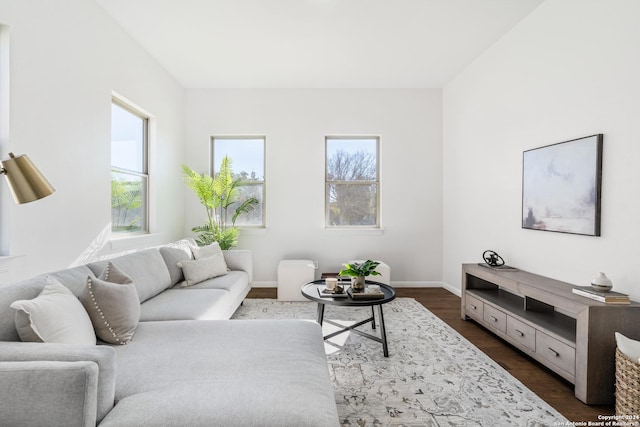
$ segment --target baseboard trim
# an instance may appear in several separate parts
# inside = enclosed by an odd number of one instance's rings
[[[392,281],[391,285],[396,288],[443,288],[456,295],[461,297],[461,291],[458,289],[445,282],[439,281]],[[277,281],[255,281],[250,284],[254,288],[277,288]]]
[[[254,281],[250,284],[252,288],[277,288],[277,282],[269,281]]]
[[[459,297],[461,297],[461,289],[453,286],[445,282],[442,282],[443,286],[442,287],[450,292],[455,295]]]
[[[392,281],[391,284],[394,288],[428,288],[443,287],[443,282],[439,281]]]

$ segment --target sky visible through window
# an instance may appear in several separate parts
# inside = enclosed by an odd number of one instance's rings
[[[112,139],[111,150],[111,166],[121,169],[138,172],[145,172],[144,167],[144,119],[135,115],[112,102],[111,139]]]
[[[341,151],[345,152],[348,154],[353,154],[359,151],[370,153],[374,156],[376,155],[376,144],[377,140],[374,138],[360,138],[356,139],[346,138],[342,139],[338,138],[328,138],[326,148],[327,152],[326,155],[327,159],[332,158],[336,152]]]
[[[260,180],[264,180],[264,137],[258,138],[245,139],[235,138],[214,138],[214,173],[218,173],[222,159],[226,154],[232,161],[232,169],[235,175],[245,171],[250,176],[255,171],[255,179]]]

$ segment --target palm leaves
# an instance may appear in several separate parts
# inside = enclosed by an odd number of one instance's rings
[[[232,217],[232,224],[235,225],[237,219],[240,215],[248,213],[254,210],[259,202],[255,197],[250,197],[242,202],[236,209]]]
[[[136,210],[142,205],[142,191],[140,182],[129,182],[112,177],[111,186],[111,193],[112,219],[113,223],[112,228],[115,231],[119,231],[134,230],[139,228],[139,215],[136,214]]]
[[[191,229],[198,234],[196,241],[201,246],[217,241],[223,249],[229,249],[237,244],[238,230],[235,226],[236,221],[239,216],[253,210],[259,202],[255,197],[249,197],[238,204],[231,214],[231,225],[228,220],[229,211],[233,205],[239,201],[239,188],[242,184],[240,178],[234,179],[231,166],[231,159],[225,156],[222,161],[219,173],[214,178],[207,174],[199,174],[183,164],[183,169],[185,173],[185,182],[194,192],[207,211],[207,223]]]

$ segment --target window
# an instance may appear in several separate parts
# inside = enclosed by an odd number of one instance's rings
[[[149,186],[148,165],[148,126],[149,118],[114,97],[112,104],[111,129],[112,203],[111,201],[112,233],[141,233],[148,232],[148,190]]]
[[[326,226],[330,228],[379,228],[379,169],[378,164],[379,138],[370,136],[326,137],[325,209]]]
[[[213,177],[219,173],[223,158],[228,157],[233,179],[238,180],[237,197],[227,210],[228,214],[224,219],[226,225],[233,225],[233,215],[244,202],[253,197],[257,200],[256,204],[251,205],[250,209],[236,217],[235,225],[241,227],[264,227],[265,173],[265,144],[266,138],[262,136],[215,136],[211,138],[212,150],[212,165]]]

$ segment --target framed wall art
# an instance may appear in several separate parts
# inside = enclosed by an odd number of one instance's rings
[[[601,190],[602,168],[603,134],[599,134],[581,138],[529,150],[523,152],[522,228],[556,232],[596,236],[600,235]]]

